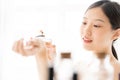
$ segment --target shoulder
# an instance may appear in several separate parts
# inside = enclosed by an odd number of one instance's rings
[[[113,80],[118,80],[118,76],[119,78],[118,74],[120,74],[120,62],[116,60],[115,60],[113,65],[114,67],[114,77],[115,79]]]
[[[120,73],[120,61],[116,60],[115,59],[113,65],[116,70]]]
[[[117,67],[119,71],[120,74],[120,62],[118,60],[117,63]]]

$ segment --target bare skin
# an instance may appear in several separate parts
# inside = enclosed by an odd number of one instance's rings
[[[97,7],[99,8],[94,8],[87,11],[84,16],[82,25],[81,26],[81,35],[83,43],[84,48],[91,51],[101,60],[107,55],[110,55],[111,57],[111,61],[110,61],[114,68],[115,73],[114,74],[114,80],[118,80],[118,75],[120,72],[120,63],[113,57],[111,48],[113,40],[117,39],[120,35],[120,29],[114,30],[113,31],[110,23],[109,20],[103,12],[101,8]]]

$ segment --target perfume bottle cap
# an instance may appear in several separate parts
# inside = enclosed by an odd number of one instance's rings
[[[61,52],[61,58],[71,58],[71,52]]]
[[[35,37],[45,37],[44,33],[41,29],[38,33],[39,34]]]

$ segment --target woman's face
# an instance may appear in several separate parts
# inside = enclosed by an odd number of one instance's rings
[[[112,30],[111,25],[108,18],[107,17],[103,12],[101,8],[91,8],[93,9],[89,9],[85,14],[83,18],[83,21],[80,29],[81,31],[81,36],[83,43],[84,48],[88,50],[97,51],[106,51],[109,47],[110,49],[113,39],[114,30]]]

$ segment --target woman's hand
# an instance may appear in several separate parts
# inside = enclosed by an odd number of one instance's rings
[[[31,38],[30,40],[26,42],[26,45],[24,45],[24,39],[21,39],[17,41],[13,44],[13,49],[12,47],[13,51],[16,51],[14,52],[18,53],[24,56],[28,56],[35,55],[36,60],[38,68],[39,76],[40,76],[40,80],[48,80],[48,69],[47,69],[49,65],[53,64],[54,61],[53,61],[56,54],[55,55],[56,51],[55,45],[51,45],[53,44],[50,42],[45,42],[39,39],[35,38]]]
[[[50,60],[54,60],[53,59],[56,54],[55,55],[56,51],[55,46],[54,44],[53,46],[51,42],[45,42],[40,39],[35,38],[31,38],[30,40],[26,42],[26,45],[24,45],[24,39],[21,39],[17,41],[13,44],[13,49],[12,47],[13,51],[16,51],[14,52],[18,53],[24,56],[29,56],[34,55],[40,57],[38,58],[42,58],[52,61]]]

